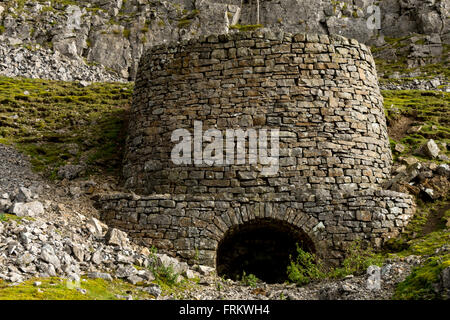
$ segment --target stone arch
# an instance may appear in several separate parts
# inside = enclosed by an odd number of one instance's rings
[[[291,223],[279,219],[260,217],[232,226],[224,234],[222,238],[218,243],[216,253],[216,268],[219,275],[228,277],[234,279],[238,279],[243,273],[256,275],[259,278],[269,283],[280,282],[286,280],[286,269],[289,263],[290,256],[295,256],[296,252],[296,245],[299,244],[305,251],[316,253],[317,251],[316,241],[307,233],[301,228]]]

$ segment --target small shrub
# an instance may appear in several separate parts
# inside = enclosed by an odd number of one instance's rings
[[[321,263],[314,254],[303,251],[297,243],[297,256],[294,261],[290,256],[290,264],[287,269],[287,273],[289,280],[300,285],[304,285],[309,283],[313,280],[317,280],[323,278],[325,275],[322,270],[323,268]]]
[[[152,272],[155,277],[155,281],[160,285],[166,287],[173,287],[178,285],[179,274],[175,272],[172,265],[167,266],[167,267],[159,263],[158,264],[158,259],[156,255],[157,250],[153,245],[150,250],[150,255],[149,255],[151,262],[148,268]]]
[[[385,242],[384,249],[388,250],[387,251],[392,253],[399,252],[403,251],[409,248],[409,244],[402,238],[392,238]]]
[[[249,274],[247,275],[245,271],[243,273],[240,281],[242,285],[253,287],[257,287],[256,286],[260,281],[255,275],[251,274]]]
[[[355,240],[350,246],[347,250],[346,257],[343,262],[341,268],[337,268],[329,275],[332,277],[343,277],[347,275],[354,274],[363,274],[367,269],[371,265],[376,265],[381,266],[383,262],[382,256],[374,253],[372,247],[363,248],[361,240]]]

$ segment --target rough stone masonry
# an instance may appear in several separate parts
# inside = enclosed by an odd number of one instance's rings
[[[102,195],[103,217],[109,224],[127,231],[132,236],[167,253],[178,256],[190,263],[200,263],[217,266],[221,244],[248,225],[281,226],[308,244],[307,248],[332,264],[339,263],[347,246],[356,239],[362,239],[379,248],[386,239],[397,236],[416,210],[411,196],[381,189],[381,183],[390,177],[392,157],[390,151],[382,99],[378,86],[375,65],[369,49],[355,40],[333,35],[296,34],[255,31],[235,34],[205,36],[194,40],[153,47],[142,57],[136,81],[123,169],[126,187],[133,193]],[[269,177],[261,176],[261,165],[236,164],[219,166],[174,165],[170,157],[172,148],[171,135],[175,129],[183,128],[192,131],[195,121],[202,121],[205,128],[280,129],[280,153],[278,174]]]

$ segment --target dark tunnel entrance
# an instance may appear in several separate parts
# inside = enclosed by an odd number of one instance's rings
[[[239,280],[245,270],[246,275],[251,274],[268,283],[280,283],[287,280],[287,267],[290,261],[289,256],[296,257],[296,244],[298,243],[303,250],[311,252],[315,252],[314,246],[310,238],[302,231],[298,228],[284,222],[271,219],[260,219],[239,226],[229,230],[225,235],[218,247],[216,265],[219,276],[223,276],[235,280]]]

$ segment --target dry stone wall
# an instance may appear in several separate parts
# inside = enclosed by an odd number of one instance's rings
[[[125,160],[124,173],[126,186],[141,194],[158,193],[231,193],[240,196],[244,194],[292,192],[300,188],[351,189],[363,189],[378,184],[390,175],[391,157],[381,94],[378,88],[375,65],[369,50],[366,46],[355,41],[336,36],[253,32],[249,33],[206,37],[176,45],[154,47],[143,57],[137,79]],[[171,160],[172,141],[171,136],[175,129],[184,128],[193,132],[194,121],[203,121],[203,130],[211,128],[222,130],[230,129],[280,129],[280,153],[278,174],[264,178],[259,169],[246,165],[217,166],[175,165]]]
[[[349,193],[321,191],[311,192],[300,192],[294,196],[284,196],[267,201],[245,198],[231,199],[225,195],[215,196],[158,194],[145,196],[138,196],[131,194],[117,194],[102,197],[103,209],[103,217],[108,223],[125,231],[132,237],[141,240],[142,244],[156,247],[163,252],[181,257],[190,263],[199,263],[215,266],[217,249],[220,242],[229,230],[251,221],[256,222],[268,219],[286,223],[306,234],[313,244],[312,250],[330,264],[338,264],[345,250],[352,241],[359,239],[369,242],[375,247],[380,247],[386,239],[397,236],[414,212],[414,204],[411,196],[391,191],[367,189],[363,191]]]
[[[202,263],[215,266],[219,244],[231,231],[247,223],[269,220],[286,224],[304,234],[312,244],[310,249],[331,263],[338,263],[346,247],[355,239],[363,239],[379,248],[387,238],[396,236],[408,222],[415,209],[412,198],[404,194],[381,190],[381,182],[389,178],[392,160],[387,133],[382,98],[378,87],[375,65],[369,49],[356,41],[338,36],[278,33],[255,31],[230,35],[214,35],[184,42],[153,47],[142,57],[136,82],[124,163],[125,185],[133,192],[129,194],[106,195],[101,198],[103,217],[110,224],[125,230],[132,236],[167,253],[181,257],[191,263]],[[270,176],[262,176],[262,164],[234,163],[220,166],[198,165],[175,165],[171,159],[171,151],[175,144],[170,138],[174,130],[181,128],[193,133],[196,121],[202,121],[203,130],[214,128],[224,132],[228,129],[279,129],[279,170]]]

